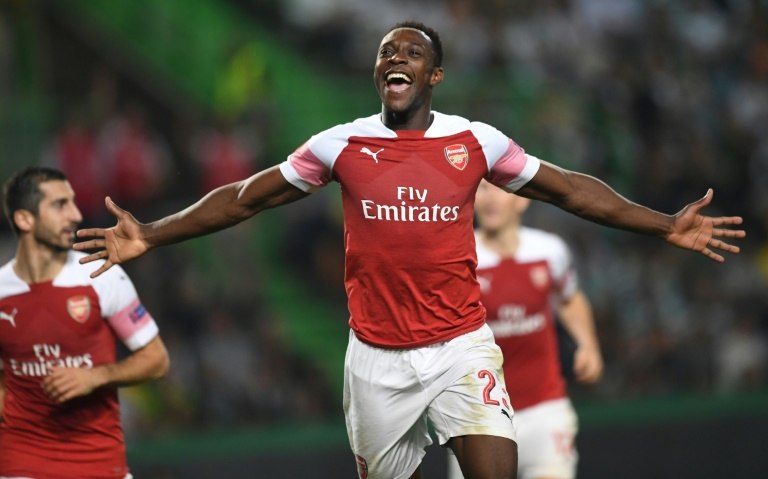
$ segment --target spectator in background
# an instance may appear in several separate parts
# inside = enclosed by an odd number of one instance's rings
[[[96,138],[92,127],[87,120],[83,111],[73,108],[67,114],[65,122],[60,129],[56,132],[44,162],[58,168],[68,177],[73,190],[77,192],[77,202],[87,224],[104,214],[103,198],[106,192],[104,181],[104,165],[100,164],[96,149]]]
[[[716,354],[718,361],[717,382],[716,387],[719,392],[728,393],[740,390],[753,390],[763,385],[768,377],[768,343],[759,330],[759,319],[755,311],[748,308],[742,308],[731,327],[725,332],[716,346]]]
[[[220,120],[217,126],[208,128],[200,134],[194,149],[194,155],[199,167],[200,186],[199,192],[204,194],[218,187],[249,176],[255,172],[255,163],[256,150],[247,136],[252,134],[241,130],[232,121]]]
[[[165,183],[170,167],[170,159],[167,147],[148,125],[145,109],[139,103],[130,103],[123,111],[110,119],[103,126],[99,134],[97,149],[98,161],[107,173],[108,189],[116,197],[138,209],[144,209],[157,197]]]
[[[261,361],[259,348],[254,346],[252,339],[227,310],[219,309],[211,312],[207,317],[207,327],[199,342],[199,351],[202,374],[200,378],[206,385],[205,389],[207,398],[204,404],[207,410],[206,415],[213,423],[235,425],[244,418],[255,415],[258,411],[257,394],[263,387],[262,380],[255,374],[257,364]]]

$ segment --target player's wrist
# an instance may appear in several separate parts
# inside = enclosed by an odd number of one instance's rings
[[[92,376],[91,374],[93,389],[104,387],[110,385],[112,381],[112,372],[111,374],[112,366],[110,365],[102,365],[96,367],[92,369]]]

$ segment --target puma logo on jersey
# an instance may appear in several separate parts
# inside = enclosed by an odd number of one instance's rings
[[[382,148],[375,152],[371,151],[368,147],[364,147],[362,148],[361,148],[360,152],[370,156],[373,158],[376,163],[378,163],[378,160],[377,155],[385,149],[383,148]]]
[[[16,327],[15,322],[15,317],[17,313],[17,309],[13,308],[15,309],[9,314],[5,312],[1,311],[0,312],[0,320],[5,320],[9,322],[14,328]]]

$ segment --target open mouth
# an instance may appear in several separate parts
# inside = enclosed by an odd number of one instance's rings
[[[391,91],[396,92],[401,92],[406,90],[410,87],[413,82],[411,78],[407,75],[401,72],[392,72],[387,74],[385,78],[386,84],[386,88]]]

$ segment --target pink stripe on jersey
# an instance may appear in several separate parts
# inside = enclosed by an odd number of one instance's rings
[[[506,150],[493,166],[489,174],[488,179],[493,184],[504,187],[508,185],[518,178],[522,172],[528,160],[523,149],[510,139]]]
[[[306,143],[289,156],[288,160],[302,179],[307,183],[316,187],[322,187],[329,183],[330,179],[330,171],[326,165],[312,152]]]
[[[108,321],[118,337],[124,342],[130,338],[136,333],[153,321],[151,316],[141,302],[137,298],[125,308],[108,318]]]

